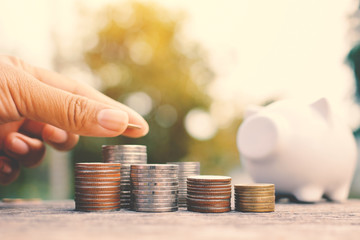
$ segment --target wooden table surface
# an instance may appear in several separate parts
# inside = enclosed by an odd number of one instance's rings
[[[183,239],[187,240],[196,239],[309,239],[360,239],[360,200],[348,200],[345,204],[324,202],[315,204],[303,204],[281,203],[276,204],[276,211],[272,213],[249,213],[233,212],[218,214],[206,214],[190,212],[183,209],[176,212],[166,213],[143,213],[124,210],[114,212],[94,213],[74,212],[74,203],[71,199],[65,201],[45,201],[37,203],[18,204],[0,203],[0,240],[19,239],[23,240],[58,239],[94,240],[115,239],[153,239],[162,240]]]

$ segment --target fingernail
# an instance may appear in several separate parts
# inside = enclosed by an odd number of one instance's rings
[[[48,140],[54,143],[62,143],[66,142],[66,141],[68,137],[68,136],[67,132],[61,129],[57,128],[54,127],[54,130],[51,136],[49,136]]]
[[[14,138],[12,141],[10,147],[9,145],[9,150],[16,154],[23,155],[27,154],[29,151],[29,146],[22,140],[18,138]]]
[[[126,126],[128,121],[128,117],[126,113],[122,111],[118,110],[109,109],[106,109],[102,110],[98,113],[97,118],[98,122],[102,127],[112,131],[117,131],[117,132],[125,129],[125,125]]]

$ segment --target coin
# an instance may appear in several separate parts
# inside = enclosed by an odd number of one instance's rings
[[[137,129],[141,129],[142,127],[140,125],[128,123],[128,124],[127,128],[132,129],[133,128]]]
[[[253,184],[238,184],[234,185],[235,192],[234,197],[235,195],[235,210],[245,212],[270,212],[275,211],[275,188],[274,184],[260,183],[255,183]]]
[[[136,207],[134,207],[135,212],[136,211],[145,212],[170,212],[177,211],[178,209],[178,207],[166,207],[152,208]]]
[[[274,212],[275,210],[275,208],[265,208],[249,209],[245,208],[241,207],[242,208],[235,208],[236,211],[247,212]]]
[[[178,207],[177,202],[166,202],[158,203],[150,202],[152,203],[147,202],[147,203],[136,201],[135,203],[137,207],[144,208],[156,208],[173,207]]]
[[[132,182],[132,185],[135,186],[177,186],[180,184],[177,182]]]
[[[136,185],[132,186],[132,190],[134,191],[135,190],[169,190],[178,191],[178,187],[176,186],[164,186],[166,187],[160,186],[150,186],[152,187],[146,186],[134,186]]]
[[[231,181],[231,177],[226,176],[208,175],[200,175],[196,176],[188,177],[188,181],[195,182],[205,182],[211,184],[213,184],[215,182],[227,182]]]
[[[131,179],[131,182],[135,183],[144,182],[164,182],[169,183],[178,182],[178,179],[176,178],[140,178],[136,179]]]
[[[275,202],[275,196],[270,196],[268,197],[236,197],[236,200],[240,202],[247,202],[254,203],[254,202],[258,203],[263,202],[263,203],[268,202]]]
[[[197,191],[187,190],[188,197],[189,196],[194,195],[192,196],[202,195],[225,196],[231,196],[231,191],[223,191],[219,192],[207,191]]]
[[[140,203],[170,203],[168,202],[174,203],[174,198],[169,199],[169,198],[165,199],[134,199],[135,202]]]
[[[214,208],[208,207],[196,207],[189,205],[188,204],[187,209],[190,211],[205,213],[222,213],[231,211],[231,207],[212,207]]]
[[[177,194],[177,190],[132,190],[132,193],[138,195],[138,194],[145,195],[164,195]]]
[[[275,192],[273,191],[268,191],[258,192],[260,191],[254,192],[240,192],[240,193],[235,191],[235,196],[244,197],[251,197],[255,196],[259,197],[262,196],[274,196]]]
[[[151,173],[135,174],[131,173],[131,177],[136,180],[136,179],[149,178],[177,178],[178,176],[177,172],[176,174],[163,174]]]
[[[228,187],[216,188],[208,188],[210,187],[206,188],[198,187],[187,186],[187,190],[190,191],[201,192],[205,191],[218,192],[222,192],[226,191],[224,192],[230,191],[230,193],[232,189],[230,185]]]

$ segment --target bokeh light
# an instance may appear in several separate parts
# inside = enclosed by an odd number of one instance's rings
[[[144,92],[137,92],[130,94],[125,100],[125,104],[139,113],[140,115],[145,116],[148,114],[149,114],[153,107],[152,100],[150,96]]]
[[[157,109],[155,117],[156,122],[161,126],[165,128],[169,128],[170,127],[175,123],[177,119],[177,115],[178,115],[176,110],[173,106],[169,105],[162,105]]]
[[[217,127],[212,117],[211,117],[209,113],[201,109],[193,109],[186,115],[185,122],[185,128],[189,135],[198,140],[206,140],[211,139],[215,135],[217,131]]]

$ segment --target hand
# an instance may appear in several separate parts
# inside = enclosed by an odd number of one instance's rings
[[[114,137],[120,134],[131,137],[142,137],[148,132],[148,124],[139,114],[122,104],[104,95],[87,85],[77,82],[53,72],[32,66],[15,57],[0,56],[0,184],[8,184],[16,179],[19,174],[20,164],[26,167],[33,167],[39,165],[44,156],[45,152],[44,142],[59,150],[68,150],[74,147],[78,141],[78,135],[104,137]],[[127,128],[128,123],[140,125],[142,129]]]

